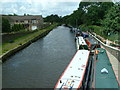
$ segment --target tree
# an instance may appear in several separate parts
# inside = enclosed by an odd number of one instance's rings
[[[66,18],[62,18],[66,20],[63,20],[69,24],[73,25],[74,26],[77,24],[77,26],[83,24],[90,25],[94,25],[92,24],[97,25],[101,25],[100,20],[103,19],[106,13],[113,5],[113,3],[111,2],[80,2],[79,7],[78,9],[74,11],[71,15],[67,16],[64,17]],[[76,22],[77,20],[77,23]]]
[[[18,16],[18,15],[14,13],[13,16]]]
[[[50,23],[57,22],[62,22],[62,17],[57,16],[59,15],[55,15],[51,14],[53,15],[48,16],[45,18],[44,19],[45,22],[52,22]]]
[[[4,33],[11,32],[10,25],[10,23],[9,23],[8,19],[7,19],[3,17],[2,18],[2,32]]]
[[[24,15],[25,16],[27,16],[25,12]]]
[[[23,29],[24,29],[24,25],[22,24],[14,24],[12,27],[12,31],[16,31],[14,32],[19,31]]]
[[[83,2],[79,4],[81,5],[80,6],[79,9],[84,11],[84,17],[87,17],[83,19],[85,20],[83,20],[85,24],[91,24],[89,25],[93,24],[96,25],[100,25],[100,20],[103,19],[106,13],[106,11],[108,11],[113,5],[113,3],[111,2],[89,2],[85,3],[87,2]]]
[[[120,12],[119,14],[120,7],[120,3],[116,4],[115,3],[113,7],[111,7],[111,8],[107,13],[105,16],[105,19],[102,21],[101,22],[105,29],[105,31],[103,31],[107,34],[106,35],[109,33],[118,33],[120,29]]]
[[[69,24],[75,27],[78,26],[83,23],[82,21],[83,11],[81,10],[76,10],[70,15],[68,15],[64,17],[63,18],[64,23]]]

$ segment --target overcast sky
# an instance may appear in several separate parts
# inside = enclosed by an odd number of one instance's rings
[[[79,7],[79,4],[81,0],[1,0],[0,3],[0,14],[12,14],[14,13],[19,15],[23,15],[24,13],[32,15],[42,15],[43,17],[53,14],[58,14],[59,16],[63,16],[71,14],[71,13]],[[120,0],[116,0],[118,1]]]
[[[70,14],[79,7],[80,0],[70,0],[65,2],[65,0],[64,1],[62,0],[61,1],[57,0],[50,0],[52,1],[48,0],[23,0],[25,1],[21,0],[2,0],[4,1],[0,1],[0,7],[1,11],[0,14],[12,14],[14,13],[19,15],[23,15],[24,13],[28,14],[37,15],[41,15],[45,17],[46,16],[53,14],[58,14],[60,16],[64,16]]]

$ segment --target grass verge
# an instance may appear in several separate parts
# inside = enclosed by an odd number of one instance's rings
[[[101,26],[91,25],[87,26],[83,25],[80,25],[80,26],[83,31],[87,31],[94,32],[99,35],[105,39],[107,39],[114,42],[118,44],[120,44],[119,40],[118,40],[120,33],[115,33],[117,34],[113,33],[110,35],[105,35],[104,32],[104,28]]]
[[[51,30],[57,26],[59,24],[54,24],[46,28],[39,30],[36,31],[32,33],[29,33],[25,35],[17,37],[17,35],[13,40],[15,41],[11,43],[7,42],[4,42],[0,47],[0,51],[1,51],[3,52],[0,52],[0,56],[1,55],[12,49],[21,45],[31,40],[45,32],[49,30]]]

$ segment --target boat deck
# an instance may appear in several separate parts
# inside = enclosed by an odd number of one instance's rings
[[[87,45],[83,37],[81,36],[77,37],[76,38],[76,44],[77,50],[82,49],[88,49]]]
[[[94,45],[95,44],[99,44],[97,43],[99,42],[92,37],[90,36],[87,38],[90,43]]]
[[[117,58],[113,56],[110,52],[106,50],[108,56],[111,64],[112,64],[112,69],[113,67],[114,72],[119,83],[119,87],[120,85],[120,80],[118,76],[120,75],[118,74],[120,71],[119,67],[120,69],[120,63]],[[103,45],[102,48],[104,48]]]
[[[78,50],[73,58],[63,73],[57,83],[55,87],[55,89],[59,88],[62,89],[62,88],[66,89],[79,88],[82,86],[82,83],[86,69],[88,63],[89,55],[90,52],[87,50]]]
[[[118,88],[118,82],[114,73],[113,69],[112,68],[112,64],[110,62],[105,49],[101,48],[97,48],[98,51],[99,49],[98,58],[95,64],[95,88]],[[108,72],[109,73],[101,73],[101,70],[104,68],[106,68]]]

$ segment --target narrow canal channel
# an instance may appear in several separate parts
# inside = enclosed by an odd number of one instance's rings
[[[55,85],[60,76],[74,55],[76,51],[74,37],[73,33],[70,32],[69,28],[63,26],[59,26],[52,31],[45,37],[41,39],[40,39],[26,48],[17,53],[13,56],[8,59],[5,63],[4,62],[2,67],[3,71],[3,80],[2,85],[3,83],[3,88],[53,88]]]

